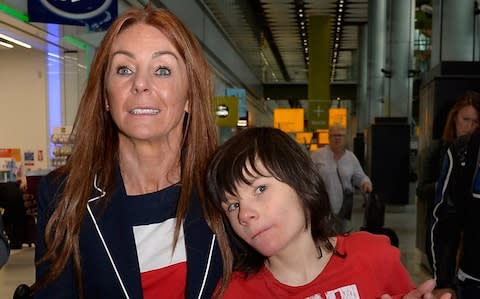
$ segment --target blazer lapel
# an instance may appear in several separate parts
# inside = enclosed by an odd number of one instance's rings
[[[126,198],[126,193],[123,186],[123,182],[120,175],[117,175],[116,184],[117,188],[113,193],[107,207],[103,210],[103,203],[99,202],[90,204],[93,212],[96,217],[99,227],[117,270],[130,298],[143,298],[139,265],[134,236],[132,227],[128,220],[128,208]],[[107,199],[103,198],[98,201],[106,200]]]

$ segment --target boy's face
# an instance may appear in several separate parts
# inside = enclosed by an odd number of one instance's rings
[[[298,254],[298,247],[307,243],[312,244],[310,229],[306,228],[304,212],[300,203],[300,199],[295,191],[288,185],[270,176],[265,177],[257,175],[248,178],[251,184],[238,183],[237,188],[237,196],[227,195],[227,201],[222,205],[235,233],[265,257],[277,257]],[[260,162],[257,167],[260,173],[270,174]],[[246,167],[251,170],[250,166]]]

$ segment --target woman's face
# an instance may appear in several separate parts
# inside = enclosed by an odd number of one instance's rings
[[[466,106],[460,109],[455,119],[456,133],[456,138],[461,136],[470,134],[474,132],[478,127],[478,114],[475,108],[471,106]]]
[[[330,130],[329,135],[329,145],[331,149],[334,153],[341,153],[345,150],[346,144],[345,137],[346,133],[345,129],[335,127]]]
[[[184,113],[188,108],[187,94],[188,84],[185,64],[178,52],[164,34],[152,26],[144,24],[136,24],[126,29],[118,35],[112,46],[109,66],[106,77],[108,99],[106,104],[109,108],[113,119],[119,129],[120,138],[124,137],[133,141],[164,142],[177,141],[181,139]]]

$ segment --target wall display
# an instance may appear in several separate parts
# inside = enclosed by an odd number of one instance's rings
[[[21,165],[21,150],[17,148],[4,148],[0,150],[0,182],[7,182],[16,181],[17,177],[17,173]]]
[[[65,126],[63,127],[54,128],[53,133],[51,137],[51,141],[54,145],[51,161],[51,165],[54,169],[60,166],[65,165],[67,159],[71,153],[74,140],[71,134],[72,130],[72,126]]]
[[[25,167],[34,167],[35,165],[35,156],[34,152],[30,150],[26,150],[24,153],[24,163]]]

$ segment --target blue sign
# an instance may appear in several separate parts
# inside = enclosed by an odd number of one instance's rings
[[[242,88],[226,88],[226,96],[234,96],[238,98],[238,115],[239,119],[247,119],[247,109],[246,94],[246,90]]]
[[[101,31],[106,30],[117,16],[118,12],[117,0],[28,0],[28,13],[30,22],[37,22],[59,24],[86,26],[92,31]]]

